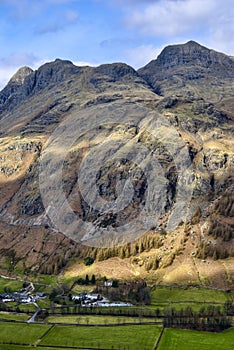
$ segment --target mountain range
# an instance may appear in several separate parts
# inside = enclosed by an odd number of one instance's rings
[[[64,274],[71,277],[90,273],[126,279],[144,278],[157,283],[170,284],[201,285],[229,289],[233,288],[233,243],[234,223],[233,178],[234,152],[233,137],[234,115],[234,58],[204,47],[192,40],[184,44],[167,46],[158,57],[137,71],[124,63],[105,64],[98,67],[79,67],[68,61],[58,59],[45,64],[35,71],[28,67],[20,68],[0,93],[0,273],[5,274]],[[89,255],[94,261],[92,267],[85,266],[83,262]],[[147,223],[142,226],[145,216]],[[119,238],[112,232],[118,232]]]

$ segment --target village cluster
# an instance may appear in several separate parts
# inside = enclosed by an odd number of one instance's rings
[[[36,292],[33,284],[31,282],[27,288],[22,288],[21,290],[13,292],[9,292],[7,291],[1,294],[0,295],[0,303],[17,302],[18,304],[25,303],[29,304],[30,303],[35,304],[38,308],[37,301],[39,299],[44,299],[49,296],[44,293]],[[113,307],[128,306],[132,306],[132,304],[119,301],[113,302],[101,295],[96,293],[91,293],[83,292],[79,294],[73,294],[70,296],[70,300],[77,304],[81,305],[83,307]],[[106,281],[104,286],[108,287],[112,286],[112,282]]]
[[[108,299],[98,294],[92,293],[87,293],[85,292],[80,294],[74,295],[74,293],[71,297],[72,301],[73,301],[80,304],[81,306],[88,307],[92,306],[93,307],[115,307],[128,306],[132,306],[132,304],[130,303],[126,303],[119,301],[112,302]]]
[[[11,293],[4,293],[0,294],[0,302],[6,303],[8,302],[27,303],[35,303],[38,299],[42,299],[46,298],[46,295],[43,293],[37,293],[34,295],[33,295],[26,291],[22,290]]]

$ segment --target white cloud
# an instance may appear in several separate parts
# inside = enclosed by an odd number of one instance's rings
[[[100,63],[96,63],[84,61],[73,61],[73,64],[79,67],[84,66],[96,67],[100,65]]]
[[[214,0],[180,0],[176,1],[170,0],[162,1],[146,6],[143,10],[135,9],[126,22],[131,27],[138,27],[143,34],[152,35],[163,36],[163,37],[179,35],[190,30],[198,30],[209,18],[216,4]]]
[[[137,30],[144,36],[149,37],[159,38],[168,42],[179,42],[181,38],[193,39],[216,49],[232,54],[234,50],[234,11],[233,0],[206,0],[160,0],[152,2],[141,0],[143,1],[126,0],[125,13],[125,25],[129,28]],[[142,6],[134,6],[133,3],[138,3]]]
[[[151,60],[156,59],[159,54],[162,50],[162,47],[156,47],[152,45],[142,45],[131,49],[125,50],[125,54],[127,63],[134,67],[136,69],[140,68],[141,67],[150,62]]]
[[[218,50],[234,56],[234,39],[233,41],[234,35],[234,15],[231,14],[232,9],[231,11],[230,9],[230,15],[228,16],[219,16],[216,20],[216,26],[214,26],[211,35],[207,37],[207,45]]]

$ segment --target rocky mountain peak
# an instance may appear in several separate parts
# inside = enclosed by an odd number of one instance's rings
[[[199,66],[207,68],[213,65],[217,64],[228,67],[234,67],[234,62],[229,57],[222,53],[217,52],[209,49],[201,45],[196,42],[191,40],[184,44],[178,45],[171,45],[166,47],[161,53],[155,61],[155,64],[164,68],[168,69],[182,65],[191,66]]]
[[[12,77],[9,82],[10,83],[15,83],[21,85],[24,83],[26,77],[32,73],[33,73],[33,71],[30,67],[26,66],[22,67],[12,76]]]
[[[76,67],[72,62],[68,60],[64,60],[57,58],[54,61],[48,62],[39,67],[38,71],[40,72],[41,71],[50,69],[54,71],[55,72],[59,71],[64,70],[74,69]]]
[[[75,66],[71,61],[65,60],[57,59],[54,61],[50,62],[43,65],[36,71],[35,72],[35,76],[31,78],[31,82],[33,89],[33,91],[37,91],[42,89],[48,86],[48,85],[55,84],[59,83],[65,80],[70,76],[77,73],[79,71],[79,67]]]
[[[49,86],[53,86],[66,80],[72,75],[77,73],[81,69],[74,65],[71,61],[56,59],[55,61],[43,64],[39,69],[34,71],[28,67],[22,67],[15,73],[6,86],[0,93],[0,112],[4,110],[12,110],[26,98],[35,94]]]
[[[226,85],[226,96],[233,96],[233,91],[232,84],[234,76],[234,60],[227,55],[205,47],[192,40],[184,44],[175,45],[171,45],[164,48],[157,58],[149,63],[144,67],[138,70],[138,73],[153,87],[154,91],[163,96],[173,93],[203,95],[209,93],[209,98],[214,101],[218,100],[222,91],[222,86]],[[216,85],[216,90],[213,89]]]

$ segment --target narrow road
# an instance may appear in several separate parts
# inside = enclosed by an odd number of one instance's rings
[[[27,319],[27,323],[34,323],[36,318],[38,314],[41,310],[38,306],[36,307],[38,307],[36,311],[28,321]]]

